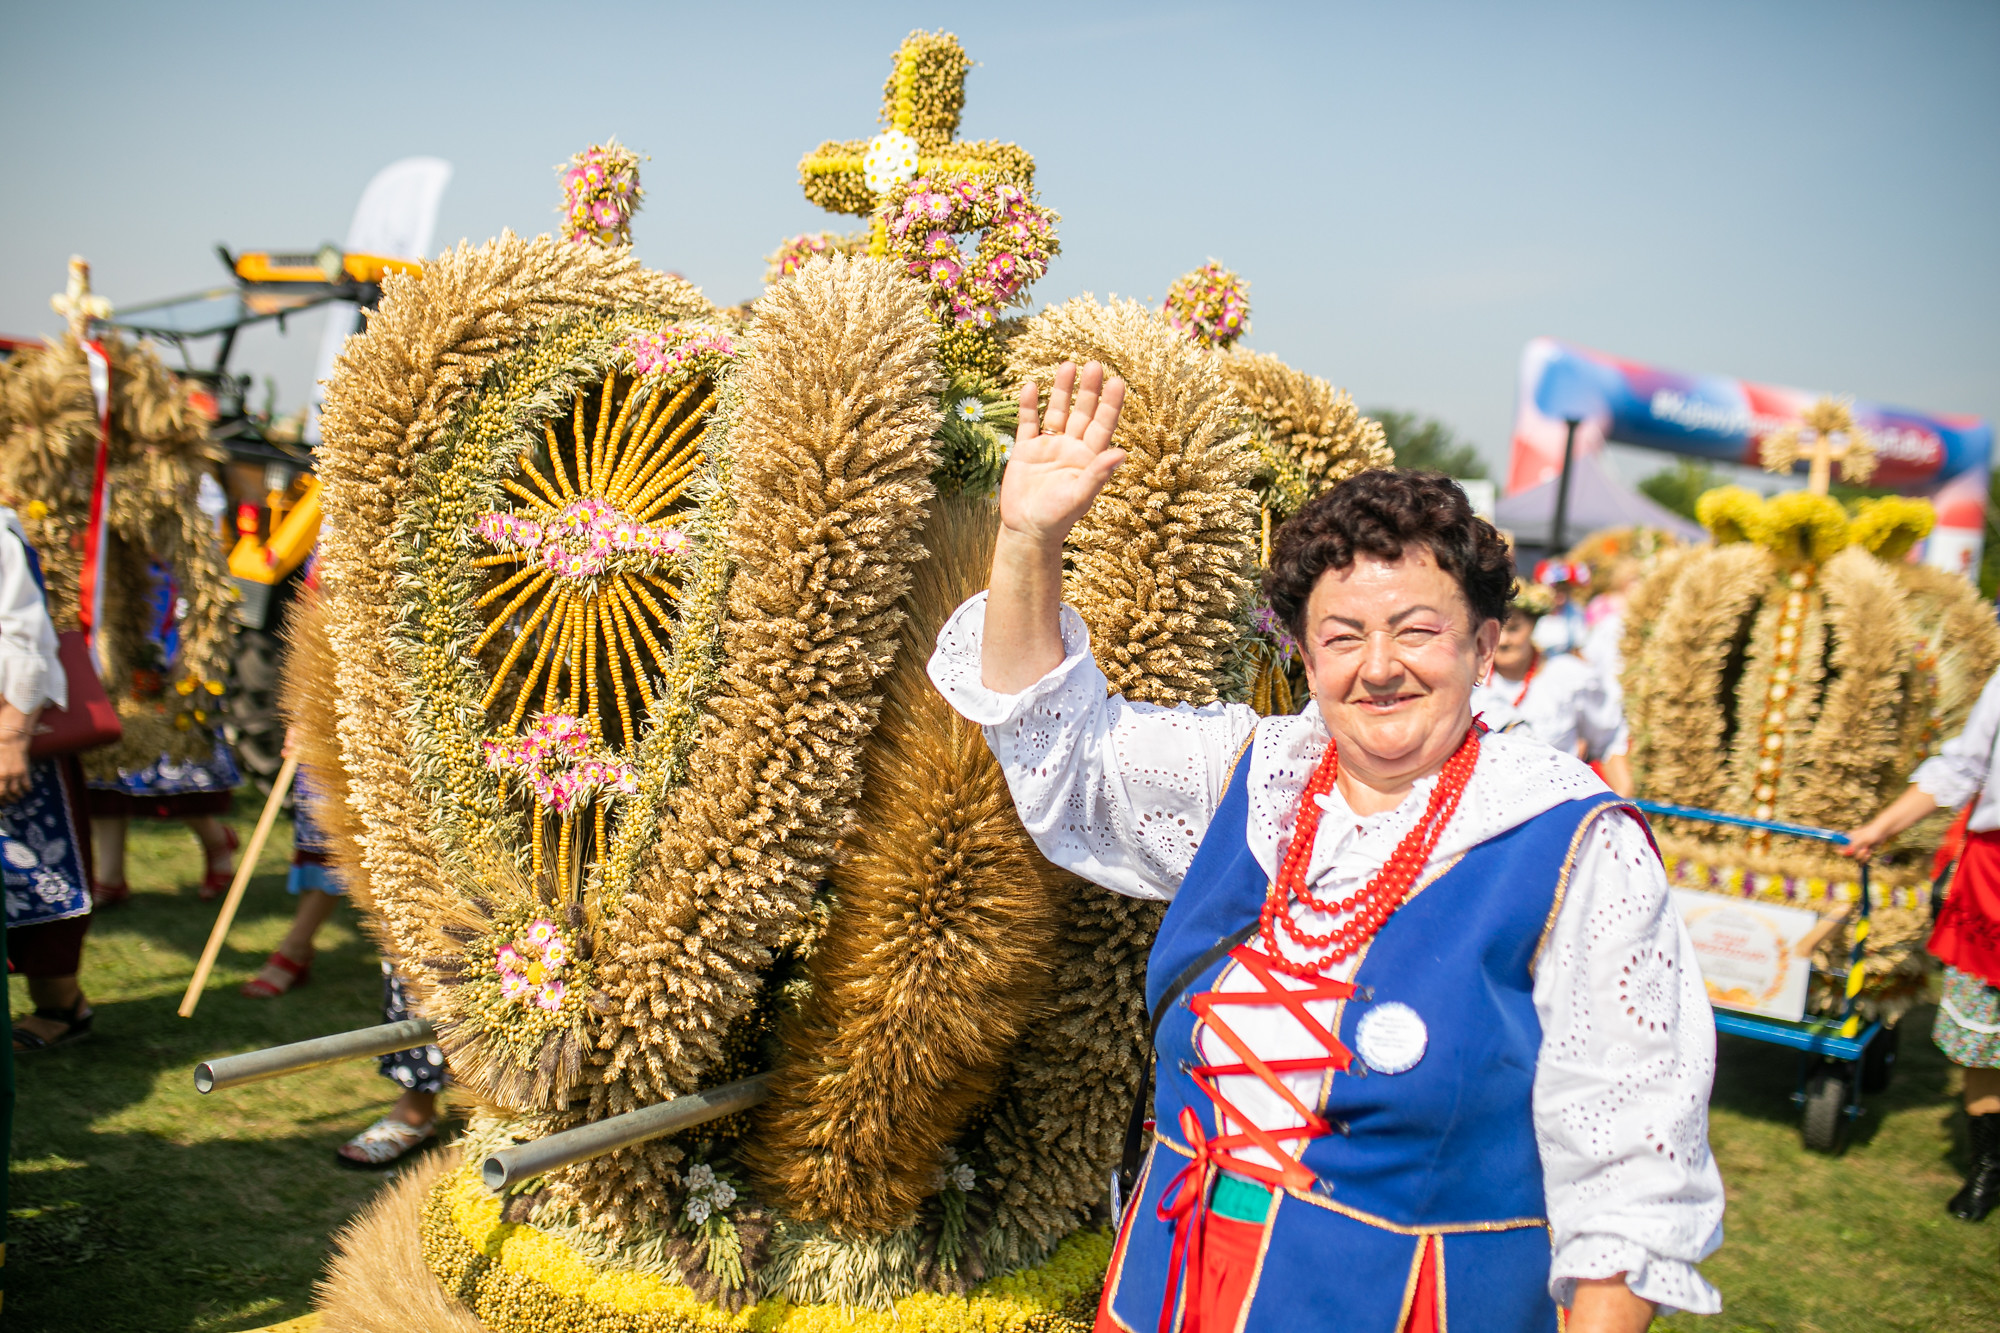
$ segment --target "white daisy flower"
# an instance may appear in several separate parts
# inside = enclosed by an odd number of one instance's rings
[[[890,129],[870,139],[863,163],[865,179],[870,190],[876,193],[885,193],[897,185],[914,178],[918,169],[918,145],[912,137],[900,130]]]

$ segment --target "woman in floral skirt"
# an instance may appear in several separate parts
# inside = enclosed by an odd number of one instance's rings
[[[1964,850],[1959,858],[1929,948],[1945,965],[1945,987],[1932,1036],[1949,1059],[1963,1068],[1971,1161],[1965,1185],[1947,1202],[1948,1211],[1963,1220],[1978,1223],[2000,1203],[2000,780],[2000,673],[1986,684],[1963,730],[1916,770],[1906,793],[1852,833],[1845,853],[1866,860],[1882,844],[1938,808],[1972,805]]]

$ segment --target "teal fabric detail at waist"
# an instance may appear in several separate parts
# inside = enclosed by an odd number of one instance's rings
[[[1263,1224],[1269,1215],[1272,1192],[1269,1188],[1259,1183],[1231,1173],[1224,1172],[1219,1175],[1210,1200],[1210,1208],[1216,1215],[1233,1220],[1258,1224]]]

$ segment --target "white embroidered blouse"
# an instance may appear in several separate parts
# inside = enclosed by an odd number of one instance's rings
[[[1963,731],[1943,743],[1938,754],[1921,763],[1910,779],[1944,808],[1957,808],[1976,797],[1978,801],[1967,823],[1968,830],[1982,832],[2000,829],[2000,682],[2000,680],[1998,672],[1986,684],[1971,711]]]
[[[1570,653],[1546,654],[1526,680],[1509,680],[1496,671],[1474,691],[1470,707],[1491,725],[1503,705],[1510,705],[1537,739],[1566,753],[1575,755],[1580,742],[1592,760],[1625,752],[1629,740],[1622,713],[1622,694],[1599,668]]]
[[[1616,810],[1597,820],[1582,849],[1537,970],[1532,996],[1543,1030],[1532,1104],[1554,1246],[1550,1291],[1567,1306],[1576,1280],[1625,1274],[1632,1292],[1665,1307],[1711,1314],[1721,1299],[1693,1266],[1721,1244],[1724,1191],[1706,1140],[1706,1112],[1714,1065],[1713,1019],[1684,929],[1671,904],[1660,865],[1636,820]],[[1245,741],[1251,737],[1247,842],[1265,872],[1274,877],[1293,826],[1296,803],[1329,738],[1315,703],[1293,716],[1261,719],[1244,705],[1162,708],[1109,695],[1079,616],[1062,609],[1065,662],[1019,695],[1001,695],[982,685],[980,644],[986,600],[983,592],[961,606],[941,632],[929,675],[948,703],[984,730],[1027,829],[1049,860],[1119,893],[1170,900],[1187,870]],[[1529,737],[1492,734],[1429,864],[1432,868],[1560,803],[1608,791],[1584,764]],[[1317,897],[1351,894],[1377,872],[1424,809],[1434,779],[1426,779],[1393,811],[1356,816],[1336,791],[1328,795],[1307,870]],[[1266,1060],[1325,1053],[1281,1005],[1233,1008],[1230,1025]],[[1249,1075],[1218,1089],[1262,1128],[1276,1130],[1302,1123],[1281,1097]],[[1337,920],[1306,911],[1298,924],[1321,935]],[[1221,989],[1256,988],[1237,967],[1218,980]],[[1296,1090],[1311,1105],[1318,1075]],[[1329,1022],[1332,1002],[1316,1002],[1315,1017]]]
[[[58,652],[58,637],[28,563],[25,533],[14,510],[0,506],[0,696],[25,714],[48,703],[60,708],[67,706],[67,683]]]

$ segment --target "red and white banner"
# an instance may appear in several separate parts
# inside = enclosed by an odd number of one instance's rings
[[[80,626],[98,662],[100,673],[106,668],[97,648],[95,629],[102,621],[107,550],[108,484],[108,463],[111,403],[111,371],[107,353],[100,341],[86,340],[80,343],[88,364],[89,377],[98,417],[98,435],[88,516],[84,536],[84,556],[80,579],[78,613]]]

